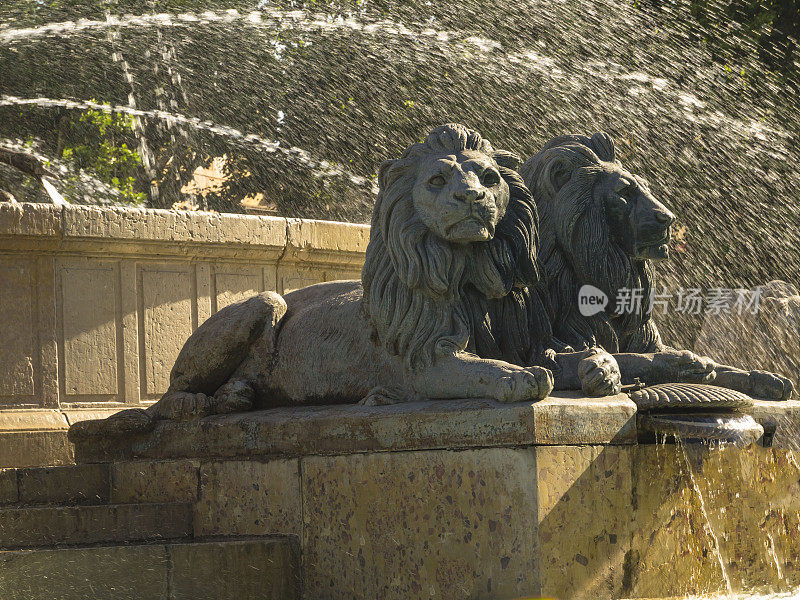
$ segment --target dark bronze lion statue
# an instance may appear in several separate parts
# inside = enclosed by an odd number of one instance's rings
[[[625,383],[637,377],[648,383],[675,382],[711,383],[765,398],[785,399],[791,396],[794,384],[786,377],[762,371],[746,371],[719,364],[686,350],[674,350],[663,343],[651,312],[650,296],[656,281],[652,261],[667,259],[669,255],[670,227],[676,217],[666,206],[654,198],[644,178],[625,170],[617,159],[613,139],[603,132],[590,136],[564,135],[551,140],[519,170],[536,201],[540,217],[540,256],[554,315],[554,336],[576,349],[598,346],[616,355]],[[582,290],[600,290],[608,300],[605,310],[581,311],[580,300]],[[641,302],[627,302],[629,310],[617,311],[621,294],[632,294],[635,289],[641,292]]]

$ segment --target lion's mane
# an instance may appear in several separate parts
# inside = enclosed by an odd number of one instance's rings
[[[379,192],[372,218],[371,237],[362,274],[364,305],[381,343],[389,354],[400,357],[406,367],[413,370],[433,364],[437,357],[466,350],[484,358],[495,358],[522,365],[533,364],[551,345],[551,326],[546,291],[541,283],[538,259],[538,216],[531,196],[517,172],[518,159],[510,153],[495,150],[478,133],[460,125],[448,124],[433,130],[423,142],[410,146],[400,159],[384,162],[379,171]],[[464,150],[478,150],[494,158],[510,190],[510,202],[490,241],[467,244],[454,244],[439,237],[424,224],[414,208],[412,193],[419,163],[431,154],[460,152]]]
[[[610,352],[649,352],[658,350],[662,343],[651,318],[649,302],[653,272],[649,261],[634,261],[614,240],[607,221],[604,208],[595,201],[592,192],[597,179],[604,170],[619,168],[612,137],[599,132],[591,137],[579,135],[564,135],[551,140],[542,150],[523,165],[521,173],[535,199],[541,220],[541,240],[539,257],[542,264],[554,315],[554,335],[577,350],[598,344]],[[578,297],[580,286],[589,284],[605,292],[609,298],[608,310],[589,317],[579,314]],[[620,289],[642,290],[641,310],[614,314]],[[552,184],[557,174],[566,179],[558,191]]]

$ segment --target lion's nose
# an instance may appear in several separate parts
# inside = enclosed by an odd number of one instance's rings
[[[654,216],[656,220],[660,223],[665,224],[670,224],[675,221],[675,216],[670,210],[665,209],[663,210],[658,210],[654,211]]]
[[[459,200],[466,203],[471,204],[484,198],[485,196],[485,191],[473,188],[468,188],[466,189],[460,190],[454,193],[454,197]]]

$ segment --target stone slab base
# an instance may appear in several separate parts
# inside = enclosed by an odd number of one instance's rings
[[[90,547],[0,552],[0,597],[4,600],[85,600],[91,598],[106,600],[197,600],[205,597],[220,600],[240,600],[252,598],[267,598],[273,600],[296,600],[299,592],[297,576],[298,562],[296,544],[285,538],[261,538],[248,540]]]
[[[748,448],[662,445],[608,444],[417,450],[276,458],[217,460],[172,459],[118,461],[108,465],[111,502],[124,501],[144,519],[161,502],[178,502],[190,508],[195,541],[235,536],[285,536],[298,542],[298,571],[304,599],[520,598],[541,596],[576,599],[657,598],[723,593],[729,584],[733,590],[790,589],[800,585],[800,468],[790,450],[753,446]],[[70,514],[87,514],[98,506],[75,505]],[[82,465],[61,468],[61,476],[73,469],[78,477]],[[30,477],[18,472],[18,483]]]
[[[42,549],[0,553],[0,598],[112,598],[255,597],[242,592],[263,587],[261,551],[230,545],[278,535],[294,544],[293,559],[278,559],[281,586],[294,585],[291,598],[316,599],[518,598],[543,596],[569,599],[660,598],[722,593],[727,590],[790,589],[800,585],[800,469],[791,450],[754,446],[748,448],[662,445],[606,444],[419,450],[278,458],[219,460],[141,460],[5,472],[0,488],[10,489],[8,499],[32,498],[35,506],[20,503],[3,511],[24,511],[49,538],[79,544],[99,543],[102,547]],[[189,518],[193,526],[171,533],[182,537],[179,543],[158,542],[137,546],[108,544],[101,536],[125,529],[118,524],[152,524],[153,535],[168,533]],[[152,518],[163,505],[180,507],[181,518]],[[49,595],[48,579],[63,578],[65,595]],[[192,589],[187,595],[159,596],[166,576],[171,590]],[[66,485],[66,492],[51,488],[71,476],[87,483]],[[96,513],[117,518],[104,534]],[[89,583],[103,594],[82,597]],[[113,502],[127,502],[124,516]],[[189,572],[180,585],[174,582],[181,572]],[[16,528],[24,537],[31,527]],[[40,512],[50,519],[33,519]]]

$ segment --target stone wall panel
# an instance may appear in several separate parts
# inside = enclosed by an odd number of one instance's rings
[[[61,339],[63,363],[63,391],[66,398],[81,399],[86,396],[100,396],[104,399],[117,400],[120,391],[119,380],[119,363],[118,330],[120,326],[118,301],[119,293],[119,281],[118,266],[114,263],[95,261],[70,261],[58,264],[57,271],[59,276]]]
[[[141,330],[140,337],[140,354],[144,359],[141,387],[142,396],[151,399],[155,399],[166,391],[169,385],[169,374],[181,348],[196,326],[197,318],[196,314],[193,275],[189,264],[145,265],[140,267],[139,310]]]
[[[18,402],[34,403],[35,385],[34,365],[37,361],[37,350],[35,310],[36,306],[34,283],[35,263],[28,258],[0,256],[0,319],[2,319],[2,343],[0,343],[0,400],[5,403]]]

